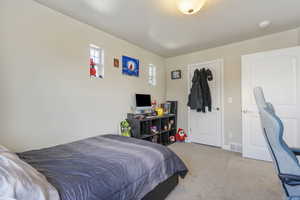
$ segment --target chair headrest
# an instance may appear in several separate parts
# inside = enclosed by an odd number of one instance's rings
[[[267,103],[265,99],[263,91],[261,87],[255,87],[254,90],[254,95],[257,105],[260,111],[261,110],[262,110],[268,107]]]

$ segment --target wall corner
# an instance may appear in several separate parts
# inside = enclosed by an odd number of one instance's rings
[[[300,26],[298,29],[297,27],[298,35],[298,45],[300,45]]]

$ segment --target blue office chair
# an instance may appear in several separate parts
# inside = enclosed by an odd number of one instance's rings
[[[265,101],[265,99],[262,88],[259,87],[254,89],[254,94],[258,108],[262,126],[263,130],[264,136],[266,140],[268,148],[273,160],[274,165],[283,188],[286,200],[300,200],[300,167],[299,162],[296,156],[300,156],[300,149],[291,148],[287,145],[283,139],[284,128],[282,122],[276,114],[274,108],[272,104]]]

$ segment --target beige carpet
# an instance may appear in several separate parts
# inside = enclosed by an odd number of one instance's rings
[[[175,144],[169,147],[178,154],[183,159],[190,171],[186,178],[180,181],[179,185],[175,189],[168,197],[167,200],[281,200],[281,194],[282,196],[280,185],[276,177],[273,167],[271,163],[242,158],[241,154],[226,151],[216,148],[209,147],[196,144]]]

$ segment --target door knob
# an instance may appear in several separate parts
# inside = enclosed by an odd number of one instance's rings
[[[245,114],[249,112],[246,110],[242,110],[242,114],[243,112]]]
[[[218,107],[216,107],[215,110],[219,111],[221,109]]]

